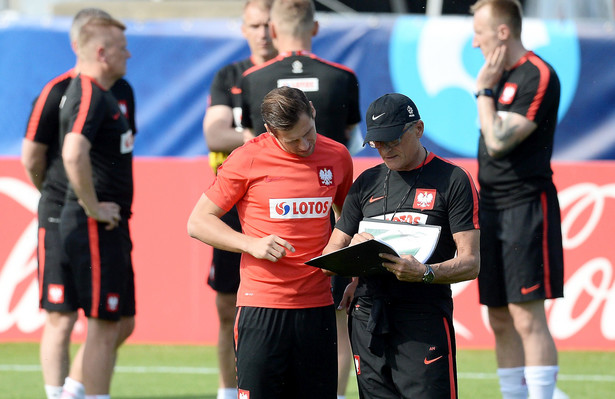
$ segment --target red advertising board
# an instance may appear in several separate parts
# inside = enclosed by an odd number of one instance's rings
[[[137,158],[135,162],[135,200],[131,225],[134,248],[133,256],[137,288],[137,326],[130,342],[185,343],[213,344],[216,340],[217,324],[213,292],[205,283],[211,257],[211,248],[190,238],[186,232],[186,222],[194,204],[214,178],[205,158]],[[615,162],[586,162],[582,163],[555,163],[554,168],[562,212],[562,229],[565,253],[565,298],[547,302],[549,324],[559,349],[590,349],[613,350],[615,339],[615,251],[612,223],[615,219]],[[39,340],[45,315],[38,308],[38,283],[36,277],[36,208],[38,193],[28,181],[19,160],[15,158],[0,158],[0,214],[2,223],[0,245],[0,341]],[[459,347],[492,347],[493,339],[485,318],[485,310],[478,304],[477,283],[473,281],[453,285],[457,339]],[[355,175],[380,161],[376,158],[356,158]],[[456,162],[476,176],[476,161],[463,159]],[[84,322],[81,318],[74,332],[74,339],[81,340],[84,336]]]

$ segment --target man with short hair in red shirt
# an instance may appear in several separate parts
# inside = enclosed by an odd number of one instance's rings
[[[309,259],[321,255],[330,235],[330,210],[339,211],[352,182],[352,160],[345,146],[316,132],[314,107],[301,90],[282,86],[265,95],[261,110],[268,132],[253,139],[233,152],[222,165],[213,184],[199,200],[188,221],[188,231],[191,236],[217,248],[242,253],[235,330],[239,395],[245,394],[252,399],[266,398],[270,399],[291,397],[332,399],[336,398],[337,368],[335,316],[329,278],[318,269],[304,264]],[[234,204],[237,208],[243,232],[237,232],[219,220]]]

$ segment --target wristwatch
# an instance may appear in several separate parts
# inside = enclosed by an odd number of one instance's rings
[[[493,90],[488,88],[484,88],[486,89],[482,89],[475,93],[475,97],[477,98],[480,96],[487,96],[493,98],[494,96]]]
[[[435,277],[435,275],[431,265],[427,264],[425,264],[426,268],[426,270],[422,278],[422,281],[427,284],[432,283]]]

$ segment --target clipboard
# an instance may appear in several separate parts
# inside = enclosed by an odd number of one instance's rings
[[[411,254],[421,262],[425,263],[434,251],[440,236],[441,227],[432,225],[422,225],[368,218],[361,221],[359,225],[359,232],[368,232],[376,238],[358,244],[346,247],[328,254],[313,258],[305,264],[325,269],[344,277],[359,276],[367,276],[389,272],[381,266],[384,260],[379,257],[378,253],[388,253],[399,257]]]
[[[385,260],[379,257],[379,253],[388,253],[396,256],[400,256],[391,246],[377,239],[371,239],[355,245],[349,246],[333,252],[309,260],[304,264],[317,267],[331,271],[342,277],[365,276],[389,273],[382,265]]]
[[[396,250],[399,255],[412,255],[420,262],[425,263],[433,253],[438,243],[441,231],[441,226],[421,224],[413,224],[405,222],[391,221],[372,218],[367,218],[360,221],[358,233],[366,232],[371,234],[377,239],[385,242]]]

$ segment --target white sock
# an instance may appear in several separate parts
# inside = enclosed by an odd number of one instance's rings
[[[238,395],[238,389],[236,388],[218,388],[217,399],[237,399]]]
[[[514,368],[498,368],[497,372],[499,379],[501,392],[503,399],[527,399],[528,395],[528,390],[525,379],[524,372],[524,367],[518,367]]]
[[[62,392],[63,386],[58,386],[46,385],[44,386],[45,390],[47,399],[60,399]]]
[[[69,377],[66,377],[64,384],[61,399],[85,399],[85,390],[84,385],[80,382],[76,380]]]
[[[104,395],[87,395],[86,394],[85,399],[110,399],[110,395],[108,394]]]
[[[346,399],[346,396],[344,395],[337,395],[337,399]]]
[[[553,395],[553,399],[570,399],[570,398],[566,393],[561,390],[556,386]]]
[[[532,399],[552,399],[557,379],[557,375],[559,368],[556,364],[555,366],[525,366],[525,376],[529,393]]]

